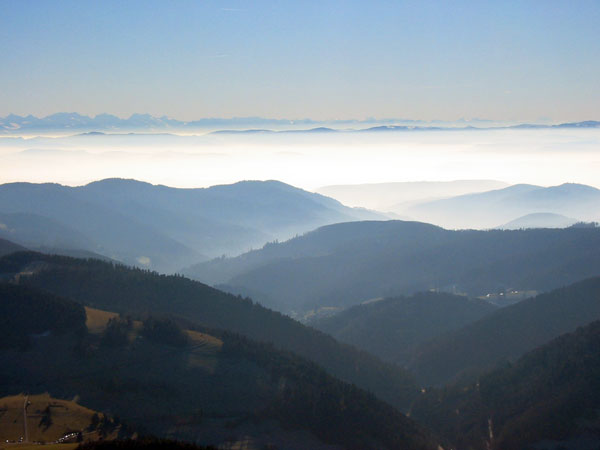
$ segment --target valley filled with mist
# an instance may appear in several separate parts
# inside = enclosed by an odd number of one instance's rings
[[[600,450],[600,4],[597,0],[533,2],[326,0],[320,2],[107,0],[1,0],[0,13],[0,450]]]
[[[0,137],[0,158],[11,175],[0,187],[0,281],[5,337],[0,348],[2,395],[51,393],[50,404],[77,396],[83,405],[106,416],[105,422],[88,424],[89,440],[147,435],[221,446],[246,445],[250,448],[518,448],[552,441],[568,447],[573,442],[599,442],[600,428],[592,420],[596,397],[582,399],[600,362],[600,354],[593,344],[600,319],[600,190],[594,185],[597,162],[589,157],[600,140],[599,127],[577,126],[536,129],[396,129],[388,127],[366,131],[313,129],[309,131],[213,132],[190,136],[144,132]],[[553,376],[562,393],[550,404],[540,397],[538,384]],[[590,352],[590,361],[568,380],[555,372],[565,364],[579,364],[578,352]],[[562,426],[547,430],[549,417],[563,417]],[[529,166],[544,153],[543,171]],[[59,428],[47,427],[42,436],[61,435]],[[536,371],[526,386],[518,374]],[[575,400],[583,407],[576,414],[569,409]],[[589,158],[585,168],[576,164],[577,158]],[[548,354],[551,361],[540,366],[539,357]],[[225,168],[244,168],[244,177]],[[563,348],[574,348],[563,362]]]

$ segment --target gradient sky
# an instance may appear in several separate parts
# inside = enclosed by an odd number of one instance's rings
[[[68,110],[93,115],[105,112],[125,117],[135,112],[165,115],[184,120],[211,117],[256,116],[288,118],[338,119],[376,117],[454,120],[462,117],[528,121],[550,118],[557,122],[600,119],[600,1],[282,1],[82,1],[0,1],[0,117],[10,113],[44,115]]]

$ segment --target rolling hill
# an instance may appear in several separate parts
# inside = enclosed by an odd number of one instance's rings
[[[20,251],[24,251],[27,250],[23,247],[8,240],[0,238],[0,257],[11,253]]]
[[[575,224],[579,221],[559,214],[549,213],[532,213],[515,219],[503,225],[496,227],[499,229],[514,229],[541,228],[565,228]]]
[[[491,228],[519,217],[534,213],[551,213],[577,218],[584,221],[597,221],[600,217],[600,190],[590,186],[570,183],[566,183],[558,186],[544,187],[522,184],[482,193],[469,194],[456,197],[418,204],[405,210],[404,213],[416,219],[454,229],[481,228]]]
[[[527,290],[546,291],[600,274],[600,228],[539,229],[506,231],[502,230],[480,231],[473,230],[453,231],[418,222],[382,221],[345,223],[327,226],[285,242],[267,245],[261,249],[232,258],[220,258],[194,266],[183,272],[188,276],[218,286],[231,292],[249,295],[266,306],[284,312],[301,314],[324,306],[347,307],[375,298],[409,294],[430,289],[462,293],[474,297],[511,290]]]
[[[496,307],[484,301],[444,293],[426,292],[407,297],[388,298],[352,307],[332,316],[309,322],[312,326],[333,336],[340,341],[351,344],[389,361],[402,365],[407,364],[417,346],[446,332],[458,329],[485,316],[496,310]]]
[[[53,309],[68,308],[78,314],[64,317],[72,326],[59,333],[49,332],[32,340],[26,352],[14,346],[0,350],[0,393],[29,391],[52,392],[63,398],[80,397],[82,402],[97,410],[108,411],[127,423],[158,436],[182,439],[207,444],[231,444],[242,440],[251,441],[254,447],[334,449],[339,448],[436,449],[438,444],[429,433],[392,407],[354,386],[337,380],[316,365],[290,353],[277,350],[270,344],[260,344],[229,332],[203,329],[183,330],[171,319],[149,316],[140,321],[117,317],[88,308],[82,316],[83,306],[22,285],[11,285],[1,300],[27,298],[28,303]],[[10,323],[13,313],[43,315],[39,307],[27,311],[13,308],[6,318]],[[80,332],[87,323],[94,324],[94,333]]]
[[[462,374],[479,373],[504,361],[513,360],[560,335],[569,332],[600,318],[600,277],[596,277],[528,299],[516,304],[502,308],[458,330],[446,333],[420,346],[414,353],[414,359],[406,366],[415,374],[422,385],[439,385],[456,378]]]
[[[54,184],[11,183],[0,186],[0,222],[6,222],[1,235],[33,247],[45,246],[89,250],[126,263],[171,272],[211,256],[240,253],[273,240],[287,238],[325,224],[369,218],[378,219],[384,217],[366,210],[347,208],[335,200],[274,181],[249,181],[203,189],[177,189],[130,180],[108,179],[77,187],[70,187]]]
[[[334,198],[347,205],[360,206],[380,211],[393,212],[401,214],[412,204],[477,192],[481,192],[508,187],[507,183],[494,180],[458,180],[446,182],[401,182],[379,183],[352,185],[338,185],[326,186],[316,189],[318,193]]]
[[[45,255],[34,253],[16,253],[0,258],[0,276],[18,278],[22,284],[42,289],[77,301],[89,307],[125,314],[167,314],[212,328],[234,332],[258,341],[270,343],[278,348],[293,352],[322,366],[332,375],[372,392],[382,399],[403,410],[407,409],[418,390],[409,375],[398,367],[384,362],[373,356],[347,345],[339,343],[330,336],[301,324],[288,317],[267,309],[247,299],[234,296],[180,276],[168,276],[96,260],[83,260],[66,257]]]
[[[600,443],[600,423],[598,412],[600,405],[600,322],[596,321],[569,334],[562,335],[541,347],[526,354],[513,364],[509,364],[481,377],[474,384],[449,386],[439,390],[430,390],[413,406],[412,417],[427,424],[450,440],[457,448],[518,450],[523,449],[586,449],[597,448]]]
[[[132,434],[112,418],[101,413],[82,406],[75,401],[53,398],[47,393],[33,395],[19,394],[0,398],[0,441],[4,443],[8,441],[17,442],[22,438],[24,442],[42,442],[46,443],[63,442],[76,442],[79,434],[82,441],[102,440],[128,437]],[[23,424],[26,418],[28,425]],[[25,437],[25,427],[28,433]]]

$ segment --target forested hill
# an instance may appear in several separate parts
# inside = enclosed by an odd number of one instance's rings
[[[20,251],[24,251],[27,250],[23,247],[8,240],[0,238],[0,257],[14,252]]]
[[[81,332],[85,327],[85,312],[82,305],[56,296],[23,286],[18,286],[4,283],[0,283],[0,327],[2,338],[0,342],[0,348],[26,348],[31,344],[32,336],[41,335],[52,333],[61,334],[68,332]]]
[[[596,321],[569,334],[562,335],[551,342],[525,355],[515,363],[480,377],[477,383],[465,387],[461,385],[430,391],[414,407],[411,415],[446,436],[459,448],[503,450],[540,449],[586,449],[597,448],[600,444],[600,423],[598,413],[600,409],[600,322]]]
[[[410,294],[431,289],[461,292],[473,297],[515,289],[547,291],[600,274],[600,228],[588,228],[475,231],[471,230],[452,231],[419,222],[390,221],[346,223],[327,226],[290,241],[272,244],[235,258],[218,259],[192,267],[186,274],[204,282],[221,283],[231,292],[252,294],[256,300],[271,308],[285,312],[304,312],[322,306],[347,307],[375,298]],[[217,277],[218,273],[225,274],[225,279]]]
[[[432,450],[438,447],[432,435],[396,409],[357,387],[343,382],[329,375],[319,366],[293,354],[275,349],[272,345],[255,342],[230,332],[185,330],[169,319],[150,316],[140,321],[98,310],[84,309],[81,305],[26,286],[0,284],[1,319],[24,327],[24,315],[31,314],[32,324],[25,331],[29,333],[50,327],[50,332],[33,336],[25,352],[19,344],[9,345],[4,341],[0,353],[0,397],[20,392],[40,393],[50,392],[61,398],[80,398],[83,403],[99,411],[108,411],[142,432],[216,445],[241,445],[245,440],[258,448],[313,448],[321,450],[346,449],[399,449]],[[60,327],[48,323],[34,325],[47,316],[46,322],[62,321]],[[51,422],[54,412],[48,411],[46,422]]]
[[[384,359],[403,365],[409,361],[418,345],[446,332],[458,329],[495,311],[497,307],[485,301],[446,293],[424,292],[408,297],[399,297],[384,299],[352,307],[333,316],[310,322],[311,325],[333,336],[341,341],[352,344]]]
[[[117,312],[140,314],[144,312],[169,314],[181,317],[208,327],[232,331],[259,341],[271,343],[277,347],[288,350],[315,362],[323,367],[331,374],[376,394],[380,398],[402,409],[406,409],[416,394],[416,385],[408,373],[369,354],[337,341],[324,333],[305,326],[281,314],[267,309],[247,299],[234,296],[180,276],[168,276],[96,260],[86,260],[33,253],[16,253],[0,258],[0,274],[13,275],[21,273],[30,274],[19,276],[20,283],[44,289],[94,307]]]
[[[50,247],[88,250],[125,263],[170,273],[208,258],[228,254],[238,254],[276,239],[285,239],[326,224],[365,219],[385,219],[384,215],[361,209],[347,207],[330,198],[275,181],[247,181],[207,188],[182,189],[123,179],[106,179],[81,186],[73,187],[56,184],[10,183],[0,185],[0,221],[6,225],[5,229],[0,228],[0,237],[11,238],[29,248]]]
[[[424,344],[417,350],[415,358],[408,366],[416,375],[421,384],[442,384],[465,372],[479,372],[502,361],[514,359],[564,333],[573,331],[578,327],[600,319],[600,277],[596,277],[528,299],[516,304],[498,310],[475,322],[456,331],[447,333]]]

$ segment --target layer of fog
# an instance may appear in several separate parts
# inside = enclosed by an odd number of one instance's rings
[[[0,138],[0,183],[19,181],[44,182],[78,185],[108,177],[135,178],[153,183],[179,187],[200,187],[234,182],[247,179],[276,179],[311,191],[326,185],[430,180],[437,181],[476,179],[500,180],[507,183],[528,183],[549,186],[571,181],[600,187],[600,129],[534,130],[363,132],[344,133],[214,134],[201,136],[149,135],[92,135],[52,138]]]

